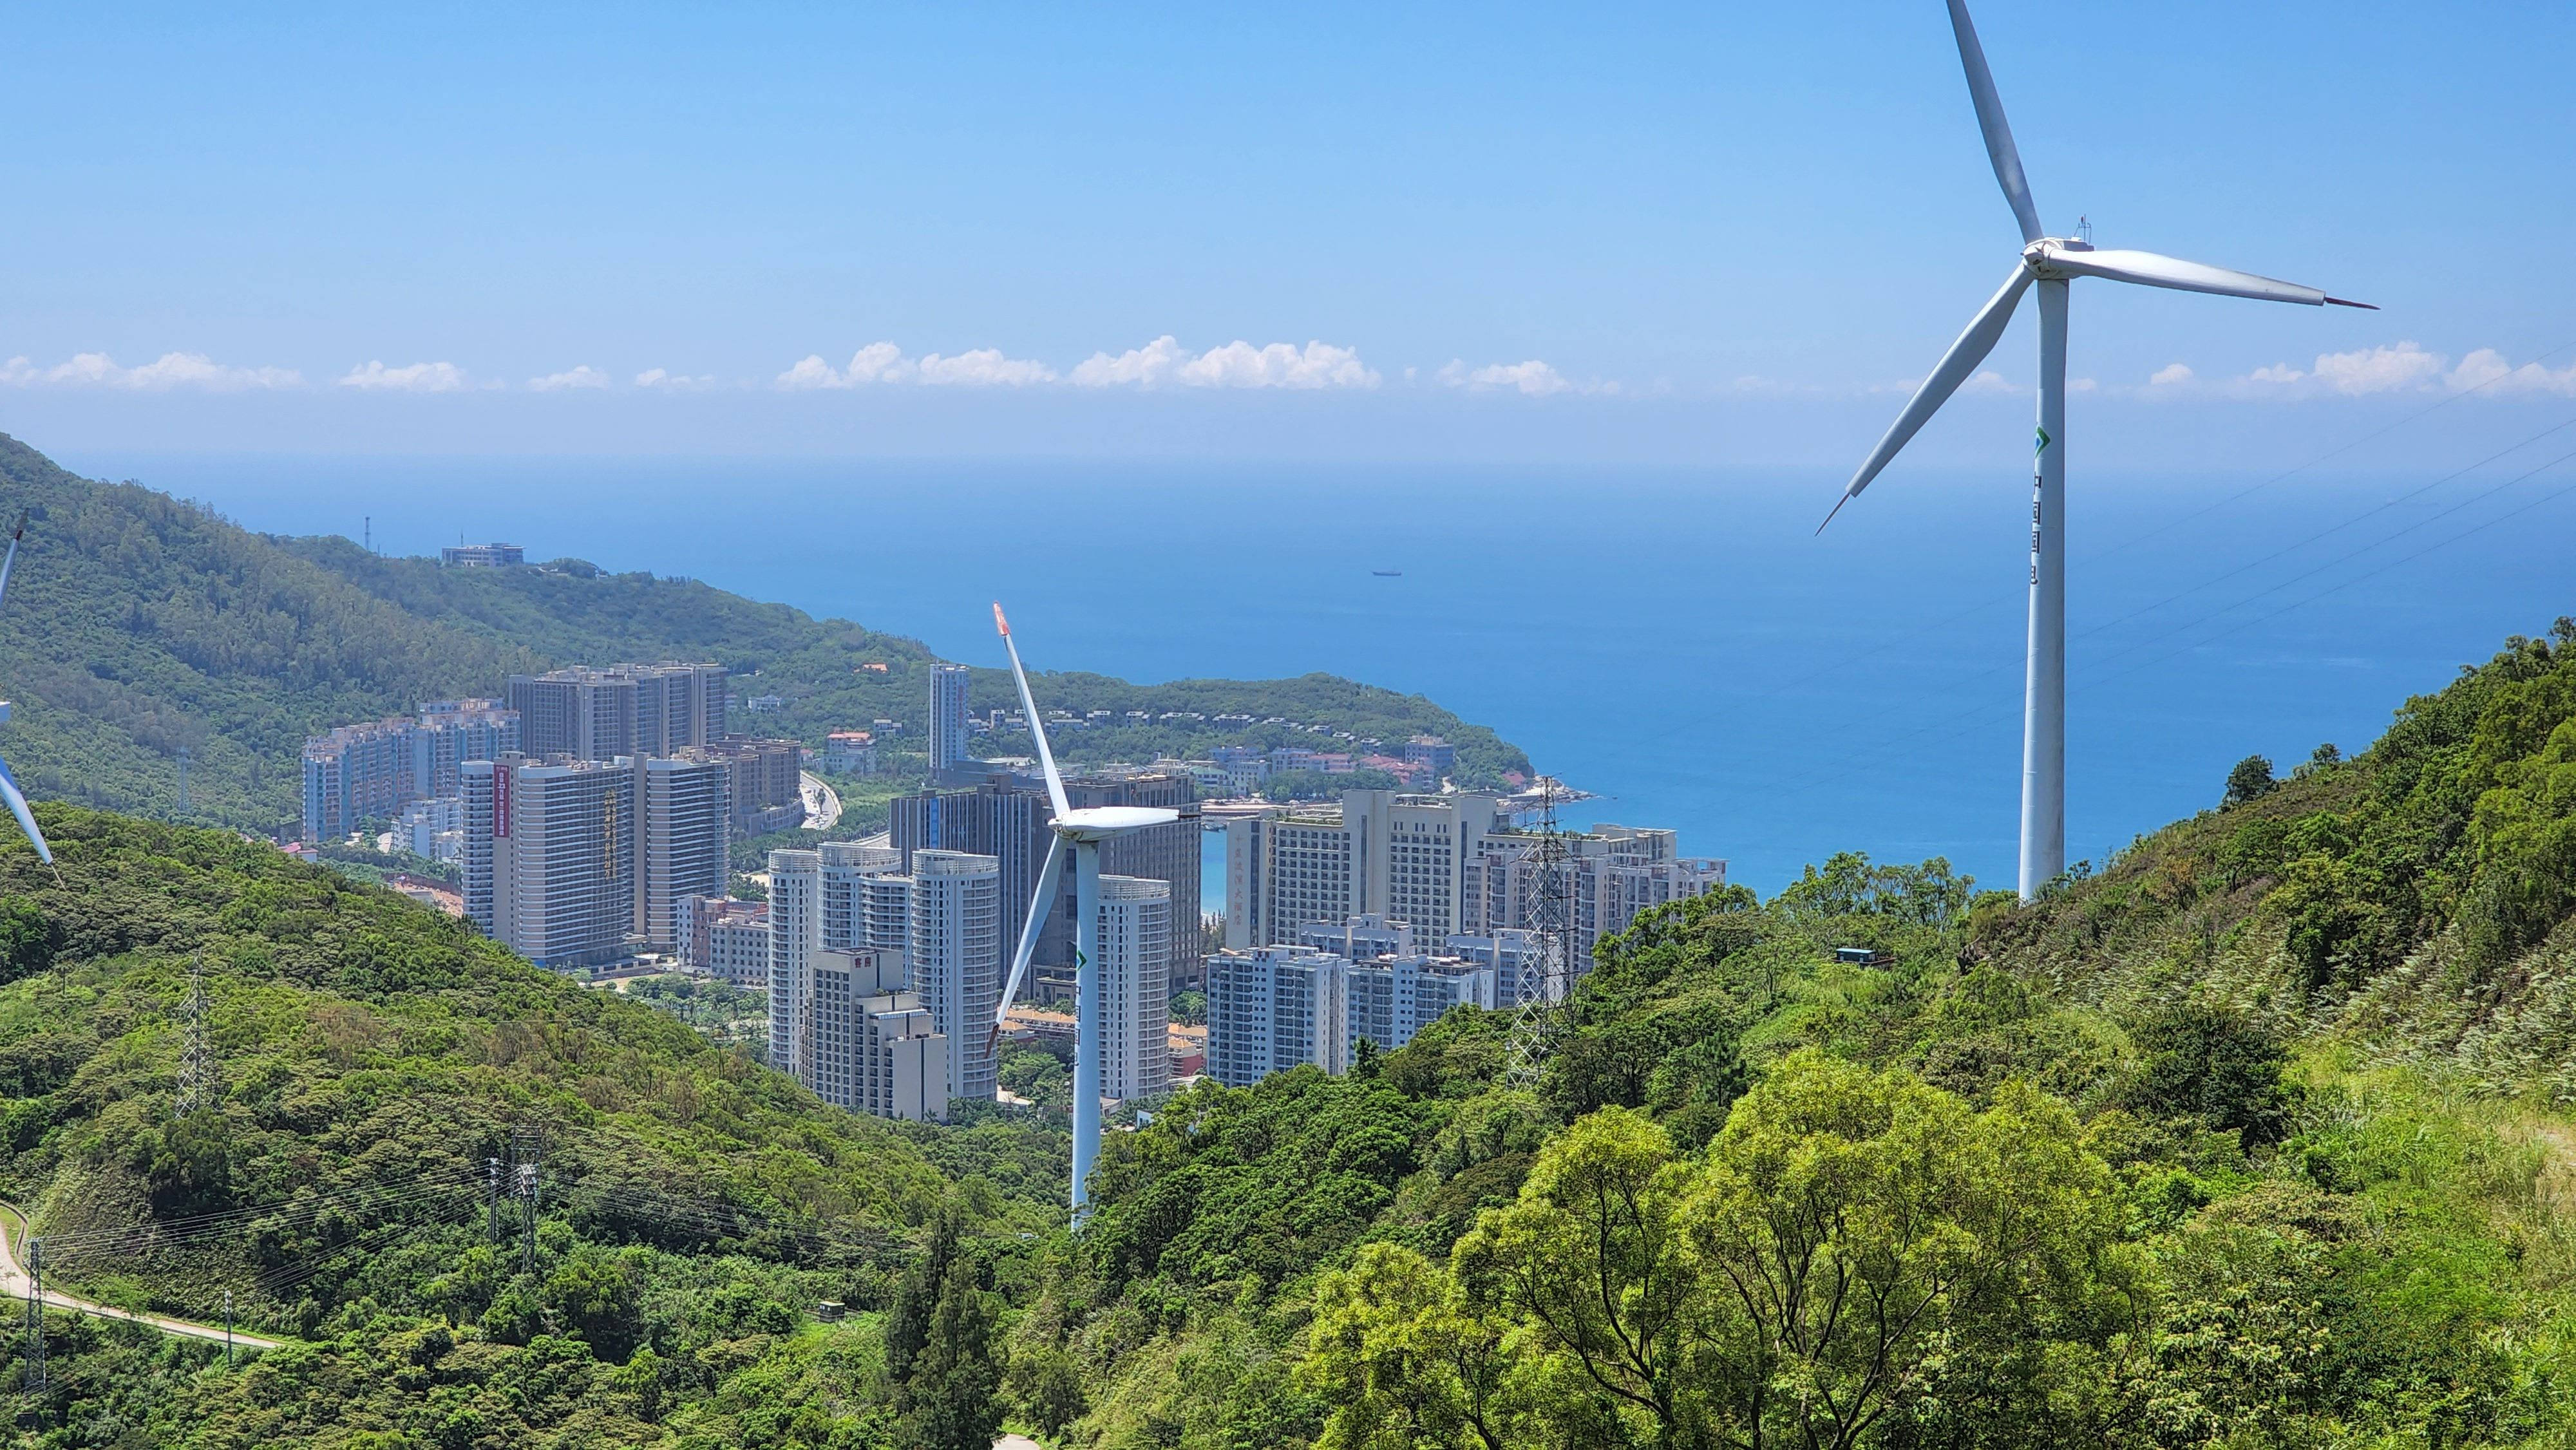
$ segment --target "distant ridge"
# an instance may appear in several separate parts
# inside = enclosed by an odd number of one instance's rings
[[[738,694],[778,694],[789,708],[760,727],[819,743],[827,730],[883,718],[920,721],[933,655],[922,643],[677,579],[606,573],[575,559],[543,569],[443,570],[433,560],[381,558],[339,537],[288,538],[250,533],[203,506],[134,484],[84,480],[17,439],[0,434],[0,503],[30,510],[29,534],[0,627],[0,696],[19,703],[0,744],[31,794],[165,819],[177,816],[177,749],[192,750],[190,820],[261,833],[291,831],[301,811],[296,753],[303,737],[329,726],[410,710],[422,699],[497,691],[510,672],[629,658],[714,657],[759,684]],[[1183,681],[1144,687],[1100,675],[1047,676],[1048,707],[1282,715],[1395,742],[1426,730],[1458,743],[1462,771],[1494,778],[1528,765],[1521,751],[1423,699],[1323,675],[1273,682]],[[1004,671],[976,671],[977,706],[1004,703]]]

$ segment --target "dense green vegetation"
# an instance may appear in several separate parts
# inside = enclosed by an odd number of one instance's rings
[[[309,1339],[231,1374],[207,1372],[207,1349],[56,1315],[46,1444],[450,1445],[937,1443],[936,1422],[995,1413],[957,1358],[988,1365],[992,1294],[1026,1280],[1032,1236],[1056,1225],[1063,1143],[1047,1131],[1000,1124],[936,1132],[827,1110],[793,1084],[648,1006],[536,970],[440,914],[236,838],[50,805],[41,808],[65,869],[61,886],[21,847],[0,854],[0,1188],[57,1244],[56,1281],[107,1299],[212,1320],[231,1289],[244,1326]],[[483,1160],[508,1151],[514,1127],[544,1131],[542,1210],[529,1268],[512,1234],[488,1234]],[[207,1106],[183,1114],[176,1103],[188,961],[202,956],[218,1081]],[[119,1233],[242,1210],[210,1235]],[[829,1298],[858,1311],[838,1323],[816,1323],[812,1306]],[[15,1321],[0,1377],[18,1383]]]
[[[739,695],[780,694],[790,707],[759,723],[819,745],[824,734],[883,718],[925,723],[929,653],[921,644],[680,580],[603,573],[573,560],[549,570],[445,571],[429,560],[376,558],[343,538],[280,539],[246,532],[200,506],[135,485],[82,480],[16,440],[0,435],[0,508],[28,510],[29,533],[0,618],[0,684],[19,708],[0,732],[0,748],[32,795],[167,819],[178,816],[178,751],[192,752],[190,820],[264,833],[292,832],[300,812],[299,746],[314,731],[412,709],[421,699],[497,693],[509,672],[634,658],[715,657],[740,674]],[[1397,741],[1421,729],[1449,735],[1480,771],[1527,769],[1520,752],[1421,699],[1325,676],[1270,682],[1189,681],[1143,687],[1096,675],[1059,674],[1039,684],[1049,708],[1272,714]],[[1121,750],[1205,746],[1201,729],[1100,731]],[[1006,704],[1007,674],[978,669],[972,686],[978,709]]]
[[[1503,1023],[1467,1013],[1339,1080],[1300,1070],[1243,1091],[1201,1088],[1111,1147],[1103,1213],[1079,1252],[1054,1257],[1012,1352],[1072,1360],[1088,1390],[1074,1436],[1105,1445],[1551,1446],[2560,1445],[2576,1437],[2576,1147],[2564,1106],[2576,1092],[2576,878],[2564,843],[2576,810],[2576,628],[2563,624],[2405,708],[2385,739],[2353,761],[2327,750],[2286,780],[2241,769],[2226,807],[2178,824],[2023,906],[1949,872],[1836,857],[1767,903],[1737,891],[1642,920],[1581,987],[1532,1090],[1502,1086]],[[1837,961],[1839,946],[1874,948],[1874,966]]]

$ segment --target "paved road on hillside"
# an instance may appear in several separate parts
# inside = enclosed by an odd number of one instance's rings
[[[221,1342],[227,1337],[221,1325],[205,1325],[158,1315],[136,1313],[48,1288],[44,1293],[44,1303],[50,1307],[149,1325],[171,1334]],[[0,1225],[0,1293],[24,1301],[33,1286],[23,1266],[15,1236]],[[280,1342],[237,1330],[230,1337],[237,1346],[256,1349],[282,1348]],[[12,1211],[10,1216],[23,1225],[23,1216]]]
[[[827,830],[836,824],[843,811],[842,803],[835,790],[812,773],[800,773],[800,787],[806,813],[803,827],[810,830]]]

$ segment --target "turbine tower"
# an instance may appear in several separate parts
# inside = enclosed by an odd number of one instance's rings
[[[1986,61],[1963,0],[1948,0],[1948,8],[1974,107],[1996,176],[2019,225],[2024,245],[2007,278],[1946,353],[1857,471],[1826,521],[1862,492],[1990,354],[2026,291],[2037,286],[2040,317],[2038,401],[2031,536],[2019,892],[2027,902],[2064,869],[2064,402],[2069,283],[2078,276],[2178,290],[2285,303],[2373,308],[2297,284],[2141,251],[2095,249],[2085,238],[2046,236]]]
[[[61,875],[52,853],[33,816],[27,800],[4,761],[0,761],[0,794],[44,863],[55,872],[58,882]],[[5,558],[0,558],[0,598],[5,598],[5,591],[26,526],[27,516],[23,510],[10,538]],[[10,705],[0,700],[0,724],[9,720]]]
[[[1004,643],[1025,716],[1038,753],[1054,815],[1048,824],[1052,835],[1024,928],[998,1000],[988,1053],[1026,971],[1044,922],[1056,899],[1066,854],[1073,856],[1076,885],[1077,1052],[1073,1084],[1073,1136],[1070,1205],[1077,1227],[1087,1215],[1087,1178],[1096,1159],[1100,1140],[1103,1006],[1098,960],[1100,844],[1110,839],[1178,821],[1179,812],[1166,808],[1108,806],[1071,809],[1004,614],[996,601],[993,616]]]

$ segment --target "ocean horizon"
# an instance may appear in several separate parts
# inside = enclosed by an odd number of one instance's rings
[[[1987,886],[2012,886],[2018,813],[2028,480],[2005,471],[1923,470],[1884,479],[1817,535],[1843,479],[1829,470],[1350,465],[852,462],[73,453],[66,466],[191,497],[258,531],[365,535],[383,552],[421,554],[464,538],[677,576],[918,638],[949,658],[1000,665],[987,602],[1007,603],[1032,669],[1098,671],[1143,681],[1330,673],[1425,696],[1525,747],[1538,767],[1596,795],[1564,818],[1677,828],[1684,853],[1728,859],[1731,879],[1770,893],[1837,850],[1898,862],[1943,856]],[[2458,476],[2305,472],[2291,478],[2082,473],[2070,485],[2068,857],[2101,861],[2142,833],[2215,804],[2234,761],[2263,753],[2285,774],[2320,744],[2364,748],[2404,701],[2576,608],[2568,562],[2570,470],[2511,455]],[[1053,582],[1069,562],[1115,565],[1088,591]]]

